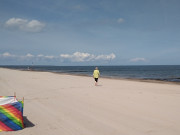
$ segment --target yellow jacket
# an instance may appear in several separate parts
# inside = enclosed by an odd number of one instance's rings
[[[93,75],[94,78],[98,78],[100,74],[99,70],[94,70]]]

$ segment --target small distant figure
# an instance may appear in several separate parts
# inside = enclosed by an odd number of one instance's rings
[[[93,73],[93,76],[95,80],[95,86],[99,85],[98,84],[98,79],[100,75],[100,73],[98,69],[98,67],[96,67]]]

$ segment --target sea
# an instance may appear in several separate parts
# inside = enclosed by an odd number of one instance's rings
[[[103,77],[119,79],[129,79],[148,80],[154,80],[170,82],[176,82],[180,83],[180,65],[154,65],[148,66],[150,65],[146,66],[98,66],[98,68],[100,72],[100,76]],[[71,74],[75,75],[92,76],[95,66],[45,66],[27,65],[19,66],[0,66],[1,67],[13,69],[24,70],[43,71],[47,72],[60,73]]]

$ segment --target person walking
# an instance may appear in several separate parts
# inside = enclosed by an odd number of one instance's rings
[[[99,85],[98,84],[98,79],[100,75],[100,73],[98,69],[98,67],[96,67],[93,73],[93,76],[95,80],[95,86]]]

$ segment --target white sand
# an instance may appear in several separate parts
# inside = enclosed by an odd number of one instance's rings
[[[15,91],[18,98],[26,97],[25,98],[24,116],[28,116],[26,118],[34,124],[34,127],[27,123],[28,127],[20,131],[6,132],[0,132],[1,135],[180,135],[180,85],[144,82],[100,78],[99,82],[99,86],[94,86],[94,80],[90,77],[85,77],[50,73],[46,72],[42,72],[20,71],[0,68],[0,95],[3,96],[13,95]]]

